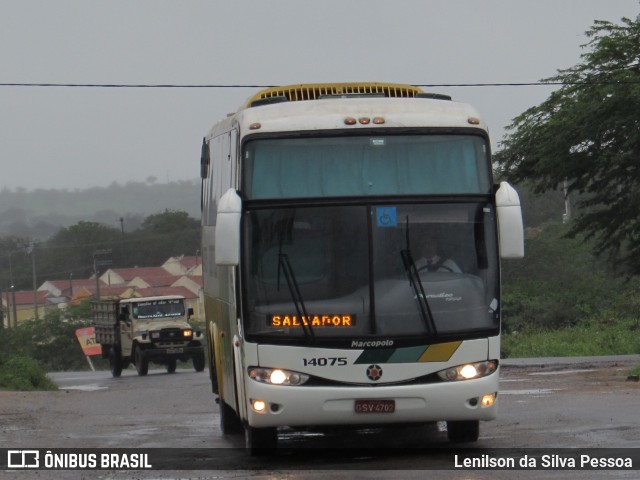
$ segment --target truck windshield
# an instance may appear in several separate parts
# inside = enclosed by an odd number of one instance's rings
[[[499,329],[499,300],[497,247],[494,210],[488,200],[483,202],[401,203],[300,206],[257,206],[248,209],[245,219],[244,264],[245,318],[247,335],[257,337],[262,341],[273,339],[280,341],[320,341],[368,337],[432,339],[443,336],[481,336]],[[295,279],[295,296],[291,287],[291,278]],[[287,272],[283,272],[283,257],[286,261]]]
[[[172,317],[179,317],[184,316],[185,311],[183,299],[163,299],[161,300],[146,301],[134,303],[132,307],[133,311],[133,317],[137,319],[150,319]]]

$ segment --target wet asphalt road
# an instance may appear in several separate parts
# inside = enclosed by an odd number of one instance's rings
[[[190,369],[179,369],[175,375],[153,370],[147,377],[138,377],[132,369],[116,380],[107,372],[56,373],[51,376],[61,389],[57,392],[0,392],[0,439],[7,448],[181,448],[189,448],[193,466],[200,463],[207,470],[137,472],[117,471],[86,472],[88,478],[278,478],[393,478],[427,478],[420,474],[431,469],[430,478],[513,478],[514,472],[489,470],[459,472],[451,470],[452,457],[447,449],[446,435],[436,425],[386,428],[343,429],[332,431],[281,431],[278,453],[267,458],[249,458],[243,450],[244,438],[240,435],[223,437],[220,433],[218,409],[210,390],[208,372],[197,373]],[[565,449],[640,448],[640,383],[627,380],[625,370],[640,363],[640,356],[574,359],[523,359],[504,362],[501,377],[500,408],[497,420],[481,424],[480,440],[473,446],[483,449],[510,448],[518,455],[540,448],[561,452]],[[517,476],[525,478],[639,478],[640,472],[601,471],[522,471]],[[68,472],[43,472],[39,478],[69,478]]]

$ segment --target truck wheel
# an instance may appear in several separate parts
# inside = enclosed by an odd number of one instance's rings
[[[203,353],[197,355],[193,357],[193,365],[196,372],[201,372],[204,370],[205,364],[205,358]]]
[[[143,349],[136,347],[134,356],[135,360],[135,365],[137,372],[139,376],[143,376],[147,375],[149,363],[148,360],[144,354]]]
[[[479,420],[474,421],[447,421],[447,433],[449,441],[453,443],[477,442],[479,435]]]
[[[277,431],[275,427],[263,428],[256,428],[245,425],[245,445],[250,455],[257,455],[266,454],[277,447]]]
[[[177,364],[177,360],[175,359],[169,359],[166,368],[168,373],[174,373],[176,370]]]
[[[114,378],[120,377],[122,372],[123,366],[122,358],[120,353],[118,349],[111,348],[109,354],[109,361],[110,369],[111,373]]]

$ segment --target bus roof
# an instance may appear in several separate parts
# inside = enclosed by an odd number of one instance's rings
[[[466,104],[452,101],[449,96],[423,92],[420,88],[408,85],[385,83],[333,83],[329,84],[303,84],[269,88],[262,90],[249,99],[238,111],[219,122],[210,131],[208,137],[213,137],[232,128],[238,128],[242,137],[249,134],[264,133],[367,128],[475,128],[486,132],[487,128],[474,108]]]

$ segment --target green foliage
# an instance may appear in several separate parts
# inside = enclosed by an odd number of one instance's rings
[[[584,321],[577,325],[550,331],[529,331],[505,334],[502,339],[502,357],[509,358],[589,356],[639,354],[640,350],[640,331],[637,326],[636,320],[622,319],[624,320],[610,320],[603,322],[592,320]]]
[[[640,152],[640,125],[637,113],[640,109],[640,15],[634,20],[624,18],[620,25],[598,20],[587,33],[591,41],[585,46],[588,50],[582,57],[582,63],[560,72],[545,81],[562,83],[562,87],[552,93],[546,101],[528,110],[516,118],[502,144],[504,148],[494,157],[500,166],[502,175],[514,183],[527,182],[536,193],[555,190],[567,179],[569,191],[581,194],[580,213],[570,233],[574,235],[581,234],[595,242],[591,245],[596,252],[607,252],[616,265],[626,267],[631,274],[640,274],[640,169],[638,159]]]
[[[32,358],[21,356],[14,356],[5,361],[0,361],[0,390],[18,390],[22,391],[37,390],[57,390],[56,386],[46,375],[44,370],[38,362]]]
[[[73,273],[74,278],[88,278],[93,272],[93,255],[95,250],[112,248],[113,245],[117,245],[121,238],[120,232],[115,228],[106,226],[96,222],[81,221],[75,225],[61,229],[46,243],[45,248],[39,256],[38,269],[42,272],[65,272],[63,278],[68,276],[68,272]]]
[[[136,262],[140,265],[158,265],[165,261],[168,257],[182,254],[193,255],[200,249],[200,221],[191,217],[183,211],[166,210],[162,213],[151,215],[145,219],[140,229],[128,236],[131,243],[127,247],[136,251]]]
[[[19,328],[0,330],[0,362],[5,362],[15,357],[24,357],[33,359],[37,362],[47,371],[85,370],[88,364],[75,334],[76,329],[90,325],[88,311],[89,305],[87,301],[83,305],[70,308],[64,316],[57,310],[47,314],[44,320],[31,320],[20,324]]]
[[[526,182],[518,185],[517,189],[522,208],[524,227],[537,227],[550,221],[558,221],[562,219],[562,216],[565,211],[565,204],[563,191],[550,191],[543,194],[534,193]]]
[[[558,222],[550,222],[539,228],[530,230],[526,243],[524,259],[503,261],[503,314],[504,330],[509,333],[516,331],[536,331],[576,325],[585,318],[605,319],[614,311],[616,316],[624,315],[631,316],[640,313],[637,297],[638,281],[626,281],[609,268],[605,262],[592,254],[592,245],[579,238],[566,238],[569,227]]]

